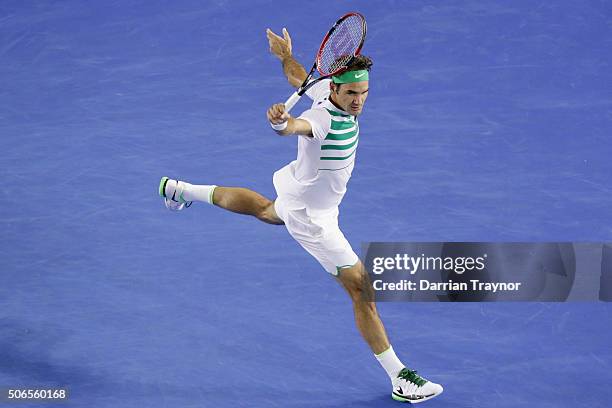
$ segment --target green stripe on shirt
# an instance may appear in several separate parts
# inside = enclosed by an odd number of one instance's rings
[[[358,133],[358,129],[355,130],[351,132],[340,134],[334,134],[328,133],[328,134],[325,139],[326,140],[346,140],[351,138],[357,135]]]
[[[351,143],[344,145],[323,145],[321,146],[321,150],[346,150],[352,147],[358,142],[358,138],[354,138],[356,139]]]
[[[344,130],[349,129],[357,125],[356,124],[356,123],[351,121],[341,122],[335,121],[331,121],[331,125],[330,129],[333,130]]]

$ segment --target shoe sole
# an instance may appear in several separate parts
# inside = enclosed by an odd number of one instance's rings
[[[166,197],[165,194],[165,187],[169,178],[170,177],[162,177],[159,185],[158,192],[161,197]]]
[[[409,399],[398,395],[394,393],[391,394],[391,397],[395,400],[401,402],[414,404],[423,402],[431,399],[442,394],[443,390],[442,392],[428,396],[418,399]]]

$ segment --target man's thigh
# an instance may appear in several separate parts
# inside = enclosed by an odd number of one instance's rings
[[[285,211],[281,203],[276,203],[276,209],[280,217],[284,220],[287,230],[298,243],[320,263],[327,272],[333,275],[337,275],[339,269],[354,266],[359,260],[357,256],[337,225],[337,220],[328,220],[328,222],[319,219],[314,220],[309,217],[306,210],[302,209]]]

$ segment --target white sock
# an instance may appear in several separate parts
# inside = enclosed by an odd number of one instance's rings
[[[214,189],[218,186],[214,185],[195,185],[183,182],[184,186],[182,197],[185,201],[198,201],[205,202],[209,204],[213,204],[212,200]]]
[[[405,366],[398,358],[395,353],[391,345],[387,350],[375,356],[381,365],[385,370],[389,376],[392,381],[396,378],[398,374]]]

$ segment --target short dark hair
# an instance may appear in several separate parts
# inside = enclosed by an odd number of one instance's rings
[[[347,71],[365,70],[370,71],[373,63],[370,57],[363,55],[358,55],[350,61],[347,67]]]

